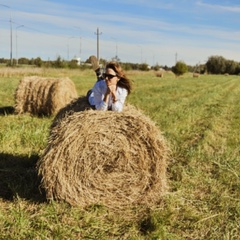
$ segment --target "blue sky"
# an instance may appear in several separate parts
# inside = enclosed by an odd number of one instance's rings
[[[11,51],[13,58],[20,57],[34,58],[39,57],[45,60],[54,60],[59,56],[64,59],[69,59],[80,56],[84,62],[90,55],[97,53],[97,28],[99,28],[99,45],[100,57],[109,60],[117,54],[121,61],[126,62],[155,64],[173,66],[176,60],[181,60],[190,65],[205,63],[210,56],[217,55],[240,62],[240,5],[239,1],[208,0],[110,0],[10,0],[0,0],[0,57],[9,58]],[[10,17],[12,21],[12,31],[10,31]]]

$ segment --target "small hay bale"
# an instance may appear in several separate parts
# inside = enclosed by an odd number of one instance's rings
[[[46,78],[35,76],[29,77],[24,77],[20,82],[16,90],[15,95],[15,113],[20,114],[24,113],[28,113],[39,116],[44,115],[48,116],[56,114],[59,110],[75,98],[79,97],[78,96],[74,83],[68,78]]]
[[[199,78],[200,76],[200,74],[195,72],[193,74],[194,79],[195,78]]]
[[[163,78],[164,73],[162,72],[157,72],[156,74],[156,78],[157,77]]]
[[[103,111],[96,111],[92,110],[72,113],[60,121],[52,128],[47,147],[45,149],[37,164],[38,168],[38,173],[42,180],[42,186],[46,192],[47,199],[63,200],[72,205],[84,207],[94,204],[101,204],[115,210],[124,209],[127,207],[140,206],[149,207],[156,206],[161,200],[167,188],[166,177],[166,168],[169,152],[165,139],[159,130],[151,120],[138,110],[129,105],[123,112]]]

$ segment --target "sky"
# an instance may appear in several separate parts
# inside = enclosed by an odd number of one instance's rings
[[[39,57],[43,60],[54,60],[60,57],[67,61],[79,56],[83,62],[91,55],[96,55],[99,51],[99,57],[108,60],[116,56],[123,62],[140,63],[146,63],[150,65],[173,66],[178,61],[183,61],[189,65],[205,64],[210,56],[221,56],[227,59],[240,62],[240,1],[215,0],[110,0],[0,0],[0,58],[18,58],[22,57],[31,58]]]

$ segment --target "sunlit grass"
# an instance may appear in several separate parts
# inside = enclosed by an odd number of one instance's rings
[[[128,102],[138,107],[155,122],[165,136],[171,148],[171,159],[168,166],[169,192],[164,198],[162,203],[154,209],[150,209],[147,213],[134,219],[127,218],[125,213],[115,214],[103,206],[91,206],[87,209],[72,207],[65,203],[45,202],[44,193],[38,188],[39,182],[36,172],[36,162],[46,145],[52,118],[39,118],[26,115],[0,115],[0,239],[173,239],[239,239],[240,233],[240,123],[240,76],[216,76],[206,75],[199,78],[193,78],[187,74],[180,78],[176,78],[171,74],[165,74],[163,78],[156,77],[154,72],[141,72],[133,71],[128,74],[134,79],[134,91],[128,98]],[[66,70],[57,71],[44,69],[39,72],[25,73],[59,77],[68,76],[74,81],[79,95],[84,95],[93,84],[96,79],[92,71]],[[26,70],[18,70],[19,72],[8,74],[0,79],[0,107],[14,106],[14,92],[19,80]]]

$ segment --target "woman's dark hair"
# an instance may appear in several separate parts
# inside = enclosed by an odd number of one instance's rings
[[[117,75],[120,79],[117,84],[117,86],[124,88],[128,91],[128,94],[130,94],[132,89],[132,84],[130,79],[126,77],[126,76],[119,63],[115,62],[112,61],[112,62],[107,63],[106,68],[107,69],[109,68],[115,71]]]

